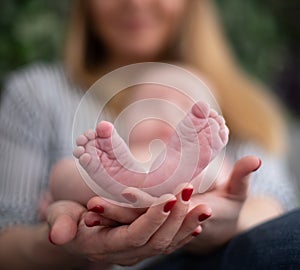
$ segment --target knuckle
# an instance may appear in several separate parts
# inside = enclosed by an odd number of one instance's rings
[[[176,222],[180,222],[185,218],[186,214],[185,212],[181,211],[178,212],[173,214],[172,219]]]
[[[161,238],[163,239],[156,239],[150,243],[150,247],[157,253],[161,253],[165,252],[165,250],[169,247],[170,243],[170,240],[169,239],[165,239]]]
[[[137,248],[143,246],[146,242],[146,240],[142,238],[140,237],[142,236],[137,236],[129,235],[128,239],[128,243],[130,247],[135,248]]]
[[[135,248],[136,248],[140,247],[144,245],[143,241],[142,241],[138,239],[131,239],[129,242],[130,247]]]
[[[161,216],[157,215],[159,216],[153,217],[147,217],[149,225],[150,223],[152,227],[157,227],[161,226],[162,222],[162,220]]]

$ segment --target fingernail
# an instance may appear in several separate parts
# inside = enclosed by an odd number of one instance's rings
[[[136,196],[134,194],[130,193],[122,193],[122,196],[130,202],[135,203],[137,200]]]
[[[199,215],[198,220],[201,222],[207,219],[212,215],[210,214],[202,213],[204,214]]]
[[[256,169],[253,170],[253,172],[257,171],[260,167],[262,163],[261,159],[259,159],[259,163]]]
[[[48,235],[48,239],[51,244],[56,245],[52,240],[51,235],[51,230]]]
[[[171,210],[174,206],[176,202],[176,200],[172,200],[172,201],[167,202],[164,207],[163,211],[167,213],[167,212],[171,211]]]
[[[183,190],[181,196],[183,201],[189,201],[193,192],[193,188],[186,188],[184,189]]]
[[[104,212],[104,207],[99,205],[98,205],[88,210],[90,211],[101,214],[102,213]]]
[[[195,237],[199,235],[201,233],[199,231],[195,231],[192,233],[192,237],[193,235]]]
[[[87,227],[92,227],[100,225],[100,221],[97,220],[92,223],[87,225],[86,223]]]

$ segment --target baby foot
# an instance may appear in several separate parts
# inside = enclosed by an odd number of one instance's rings
[[[127,186],[140,186],[144,179],[145,173],[133,157],[128,147],[121,137],[118,134],[111,123],[103,121],[96,126],[96,131],[90,130],[86,131],[83,135],[79,136],[76,141],[78,147],[75,148],[74,152],[74,156],[78,158],[81,165],[92,179],[102,188],[112,187],[114,180]]]
[[[147,189],[150,194],[154,196],[158,195],[158,190],[155,186],[161,184],[160,189],[172,191],[176,187],[183,182],[188,182],[201,173],[214,157],[221,151],[228,141],[228,129],[222,116],[218,115],[216,111],[210,109],[209,105],[203,102],[197,102],[186,116],[178,125],[175,132],[171,138],[168,144],[165,152],[160,155],[154,163],[152,167],[157,169],[150,171],[145,180],[143,187]],[[162,165],[157,166],[158,162]]]
[[[225,124],[223,117],[219,115],[205,103],[199,102],[193,106],[191,110],[183,120],[179,124],[176,129],[167,146],[166,151],[159,155],[147,175],[133,157],[128,147],[118,134],[111,123],[102,121],[97,125],[96,132],[91,130],[86,131],[85,134],[78,137],[77,142],[78,147],[74,151],[74,155],[78,158],[81,165],[92,179],[103,189],[117,196],[121,195],[126,199],[130,201],[135,197],[135,192],[128,188],[124,194],[119,186],[116,186],[115,181],[116,181],[128,187],[141,188],[151,196],[158,197],[166,193],[173,193],[175,188],[184,182],[188,182],[201,173],[210,162],[222,149],[227,144],[228,138],[228,129]]]

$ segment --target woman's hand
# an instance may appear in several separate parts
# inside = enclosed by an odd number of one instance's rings
[[[247,197],[247,193],[249,182],[249,175],[260,167],[261,162],[257,157],[251,156],[240,159],[234,166],[228,180],[221,185],[216,187],[212,190],[203,194],[195,194],[191,199],[190,207],[190,212],[187,217],[195,211],[199,213],[199,218],[201,221],[202,233],[192,242],[187,247],[192,251],[202,253],[206,253],[226,243],[235,235],[239,232],[238,223],[241,209]],[[98,197],[94,197],[88,203],[88,207],[91,211],[86,216],[86,223],[91,226],[94,225],[100,225],[115,226],[119,224],[129,224],[144,212],[146,209],[125,208],[112,204]],[[202,215],[198,208],[200,206],[209,211],[203,211]],[[210,213],[210,207],[212,210],[212,218],[206,221],[203,221],[208,218]]]
[[[107,264],[131,265],[150,257],[159,254],[168,253],[184,245],[193,239],[195,235],[201,233],[201,226],[199,226],[199,215],[210,215],[210,209],[204,205],[199,205],[189,212],[190,199],[192,192],[192,187],[188,186],[176,197],[170,194],[168,198],[162,198],[163,204],[157,203],[141,213],[131,216],[135,220],[128,225],[121,225],[113,227],[101,226],[87,227],[84,222],[84,217],[86,214],[86,209],[79,204],[69,201],[60,201],[51,205],[49,209],[47,219],[50,226],[50,238],[52,242],[63,247],[70,253],[75,254],[92,261]]]
[[[235,165],[228,180],[220,186],[216,186],[216,188],[206,193],[194,195],[191,200],[191,207],[205,203],[212,209],[212,218],[202,223],[203,232],[187,246],[188,250],[198,253],[207,253],[225,244],[235,235],[240,232],[239,224],[240,211],[247,197],[247,193],[249,184],[249,177],[252,172],[257,170],[261,166],[261,161],[257,157],[249,156],[250,157],[245,157],[239,160]]]

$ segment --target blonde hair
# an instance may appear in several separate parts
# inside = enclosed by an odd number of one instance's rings
[[[280,114],[281,110],[273,96],[261,84],[248,77],[237,64],[225,38],[213,0],[189,0],[189,9],[184,26],[179,36],[180,46],[176,45],[177,57],[176,61],[180,61],[197,69],[211,82],[217,95],[220,106],[231,132],[231,136],[239,139],[253,141],[271,152],[281,152],[284,148],[284,129],[283,120]],[[91,85],[100,76],[95,71],[105,59],[105,53],[101,44],[93,35],[87,13],[85,1],[77,0],[72,13],[69,34],[67,38],[65,57],[66,68],[74,79],[84,87]]]

